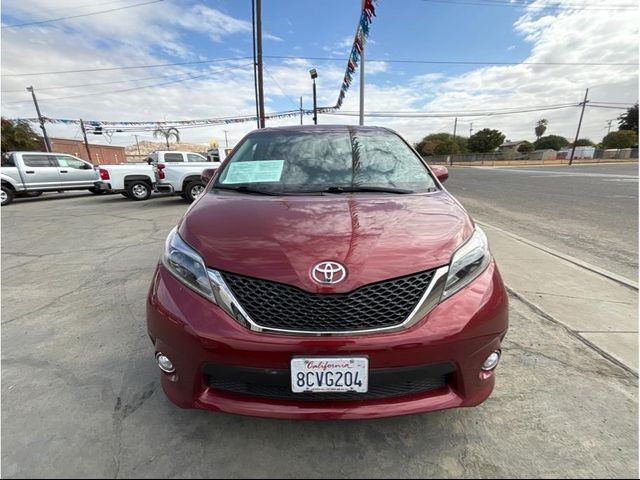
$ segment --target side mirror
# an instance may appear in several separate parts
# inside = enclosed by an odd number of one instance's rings
[[[202,173],[201,176],[202,180],[206,183],[208,183],[214,175],[217,169],[211,168],[205,168]]]
[[[436,165],[431,167],[431,168],[433,172],[441,183],[443,183],[447,180],[449,175],[447,167],[443,166]]]

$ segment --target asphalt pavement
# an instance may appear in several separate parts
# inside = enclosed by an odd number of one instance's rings
[[[638,476],[638,377],[605,357],[563,325],[512,295],[509,328],[494,394],[480,407],[369,421],[317,422],[269,420],[177,408],[163,396],[145,323],[145,297],[166,235],[187,208],[180,197],[153,198],[146,202],[131,202],[118,195],[96,197],[84,194],[44,195],[40,198],[20,200],[2,210],[2,476],[8,478],[31,477],[180,477],[325,478],[358,477],[625,478]],[[495,242],[504,258],[504,271],[515,263],[507,240]],[[453,168],[451,182],[453,188],[465,172]],[[501,174],[503,180],[516,174]]]
[[[522,236],[630,279],[638,281],[638,164],[595,164],[590,165],[496,168],[452,167],[445,187],[454,194],[474,217],[489,224]]]

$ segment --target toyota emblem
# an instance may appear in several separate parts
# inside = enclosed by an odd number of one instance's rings
[[[312,277],[317,283],[324,284],[337,284],[346,278],[347,273],[345,267],[339,263],[330,261],[325,261],[314,266],[312,270]]]

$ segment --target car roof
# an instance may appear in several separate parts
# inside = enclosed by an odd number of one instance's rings
[[[281,132],[321,133],[335,133],[352,131],[361,132],[376,132],[397,133],[387,127],[373,126],[345,125],[346,124],[330,124],[326,125],[322,125],[296,125],[277,127],[270,127],[252,131],[251,134],[258,133]]]

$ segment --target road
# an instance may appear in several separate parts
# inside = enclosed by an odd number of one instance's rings
[[[185,202],[175,197],[153,198],[146,202],[131,202],[118,195],[96,197],[89,195],[46,196],[22,200],[2,209],[2,474],[4,478],[43,477],[178,477],[349,478],[376,477],[567,478],[638,477],[638,377],[610,362],[558,324],[542,317],[516,298],[511,298],[510,326],[493,396],[480,407],[371,421],[319,422],[278,421],[183,409],[171,405],[162,392],[145,323],[145,296],[167,233],[186,210]],[[452,185],[465,174],[461,169],[452,171]]]
[[[513,168],[493,168],[453,167],[445,185],[477,219],[532,240],[636,281],[638,276],[638,164],[633,164],[550,166]]]

